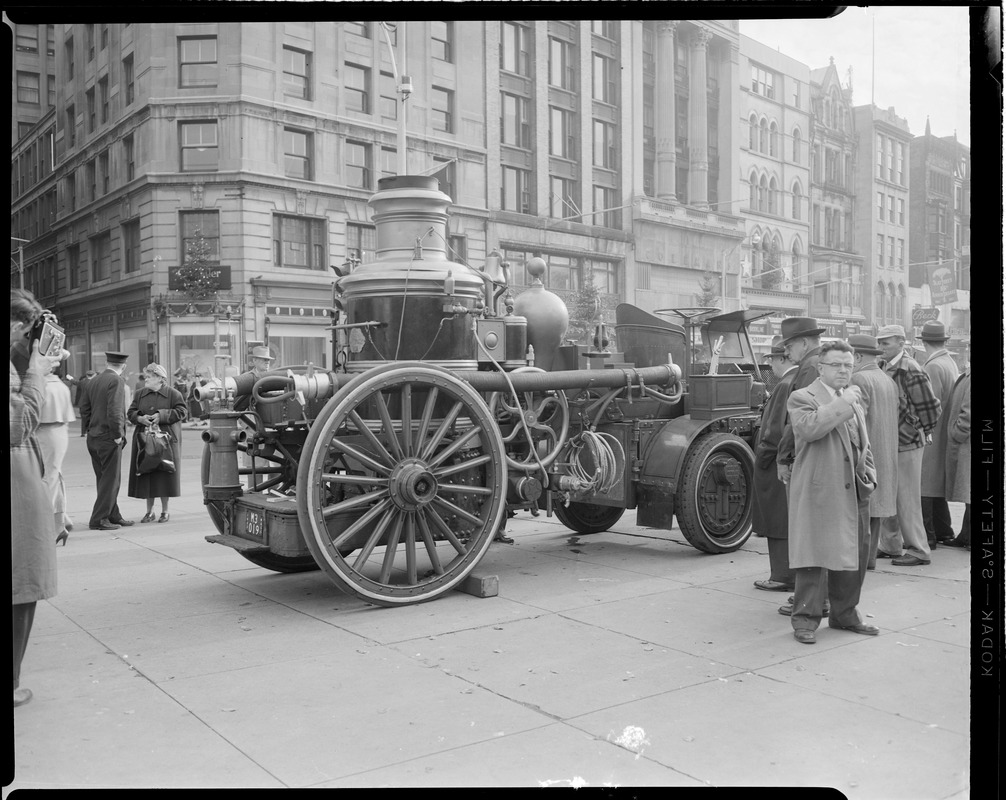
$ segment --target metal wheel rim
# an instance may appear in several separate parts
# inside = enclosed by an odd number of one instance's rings
[[[734,453],[732,444],[727,444],[709,454],[704,463],[696,485],[693,501],[698,514],[709,537],[728,545],[742,533],[738,527],[748,513],[752,488],[751,477],[744,468],[744,461]],[[739,483],[734,490],[735,481],[730,480],[731,494],[739,494],[741,498],[748,498],[735,501],[728,500],[728,514],[723,522],[713,514],[708,496],[716,494],[716,479],[713,473],[721,465],[724,469],[735,467]]]

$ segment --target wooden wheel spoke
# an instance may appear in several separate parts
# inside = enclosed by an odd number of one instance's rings
[[[385,498],[376,504],[368,511],[336,537],[332,542],[333,547],[337,550],[348,543],[358,532],[366,528],[371,522],[375,518],[386,511],[392,504],[391,498]]]
[[[444,569],[440,561],[439,556],[436,550],[436,545],[426,520],[426,514],[424,512],[417,515],[420,531],[433,569],[436,574],[440,575],[444,574]]]
[[[489,454],[484,454],[477,457],[441,469],[435,470],[433,472],[438,481],[444,478],[469,469],[475,468],[492,461],[492,456]]]
[[[478,527],[482,527],[485,523],[485,521],[443,498],[438,496],[433,499],[433,503],[442,507],[451,513]]]
[[[415,441],[414,453],[420,453],[423,448],[423,443],[428,433],[431,419],[439,393],[438,387],[432,386],[429,391],[421,418]]]
[[[428,461],[439,445],[459,414],[463,407],[462,401],[456,401],[433,435],[420,456],[421,460]]]
[[[389,498],[390,492],[386,487],[369,493],[354,496],[348,499],[338,502],[323,509],[323,516],[326,520],[338,514],[348,512],[363,507],[368,506],[375,502]]]
[[[334,436],[330,442],[331,446],[340,450],[346,455],[378,473],[386,476],[390,474],[391,468],[387,465],[381,463],[362,451]]]
[[[435,458],[428,459],[428,464],[431,469],[436,467],[459,450],[480,432],[479,428],[473,426],[455,440],[446,448],[437,454]]]
[[[382,391],[376,391],[373,396],[375,398],[379,414],[381,418],[385,437],[388,442],[395,457],[394,461],[399,461],[404,457],[403,452],[392,422],[387,404]]]
[[[406,515],[405,534],[406,566],[406,578],[409,585],[415,585],[418,581],[416,559],[415,514],[411,512]]]
[[[378,579],[380,583],[385,584],[389,582],[390,576],[393,566],[406,515],[402,513],[398,513],[395,518],[393,527],[387,542],[381,571]]]
[[[239,467],[238,472],[239,475],[273,475],[282,473],[286,470],[280,469],[273,469],[257,470],[250,467]]]
[[[387,478],[341,473],[323,473],[321,476],[322,481],[339,484],[388,487],[391,479]]]
[[[399,512],[394,508],[389,506],[384,514],[369,536],[366,542],[358,554],[353,564],[353,569],[359,572],[369,558],[384,532],[394,517],[398,516]]]
[[[405,382],[402,386],[400,400],[401,398],[402,439],[406,459],[412,456],[412,400],[411,383]]]
[[[428,515],[432,520],[435,526],[440,532],[453,546],[459,554],[464,555],[467,553],[467,548],[461,542],[455,534],[446,524],[442,518],[436,512],[431,510]]]
[[[438,491],[443,492],[454,492],[484,495],[490,495],[494,492],[491,488],[480,486],[446,483],[439,483],[438,487]]]
[[[348,413],[349,418],[353,421],[360,433],[364,436],[374,449],[376,455],[388,465],[395,463],[395,459],[391,455],[370,428],[354,409]]]

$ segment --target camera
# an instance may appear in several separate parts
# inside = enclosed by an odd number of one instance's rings
[[[50,310],[44,310],[33,327],[29,341],[29,347],[33,346],[35,341],[39,341],[39,352],[49,357],[59,357],[61,353],[65,339],[64,329],[59,325],[56,317]]]

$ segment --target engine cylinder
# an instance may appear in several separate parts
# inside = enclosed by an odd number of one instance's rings
[[[397,176],[380,179],[378,192],[370,199],[377,236],[376,258],[338,281],[347,324],[378,321],[382,324],[350,329],[348,372],[362,372],[385,361],[422,360],[453,369],[477,368],[477,347],[469,314],[482,307],[485,292],[483,280],[475,270],[447,258],[447,212],[451,199],[439,190],[436,178],[423,176]]]

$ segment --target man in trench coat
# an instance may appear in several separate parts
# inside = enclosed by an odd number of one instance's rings
[[[855,365],[851,383],[863,390],[862,400],[871,450],[877,475],[877,489],[870,497],[869,506],[870,528],[870,545],[867,569],[874,569],[883,519],[896,515],[898,482],[898,445],[899,407],[897,387],[880,368],[877,359],[881,352],[875,338],[867,335],[852,335],[848,341],[854,352]]]
[[[970,436],[971,420],[971,370],[969,366],[962,374],[954,386],[947,416],[947,434],[948,438],[946,472],[946,491],[948,501],[965,503],[965,511],[961,531],[947,546],[971,548],[971,469],[971,440]],[[968,345],[970,356],[970,341]]]
[[[921,508],[928,542],[931,549],[935,549],[938,543],[947,543],[955,537],[946,496],[946,485],[945,476],[948,439],[947,435],[948,413],[952,393],[960,372],[945,345],[949,338],[942,322],[930,321],[925,323],[919,336],[927,354],[921,365],[929,377],[933,392],[940,401],[941,412],[933,434],[933,443],[923,449],[921,491]]]
[[[831,601],[829,627],[872,636],[880,633],[878,627],[864,623],[857,608],[868,562],[869,532],[869,495],[876,489],[876,477],[862,405],[862,389],[850,385],[854,361],[852,347],[841,341],[822,345],[817,368],[820,376],[809,387],[791,392],[787,407],[794,436],[796,455],[790,479],[789,505],[790,565],[795,574],[795,592],[791,620],[796,641],[813,645],[822,616],[825,597]]]
[[[789,360],[781,344],[774,344],[767,357],[778,380],[764,406],[755,454],[753,529],[756,535],[767,539],[770,565],[770,576],[768,580],[758,580],[754,582],[756,588],[767,591],[792,591],[794,586],[793,574],[789,566],[788,523],[788,508],[785,485],[778,479],[776,463],[777,451],[787,419],[786,406],[798,365]]]

